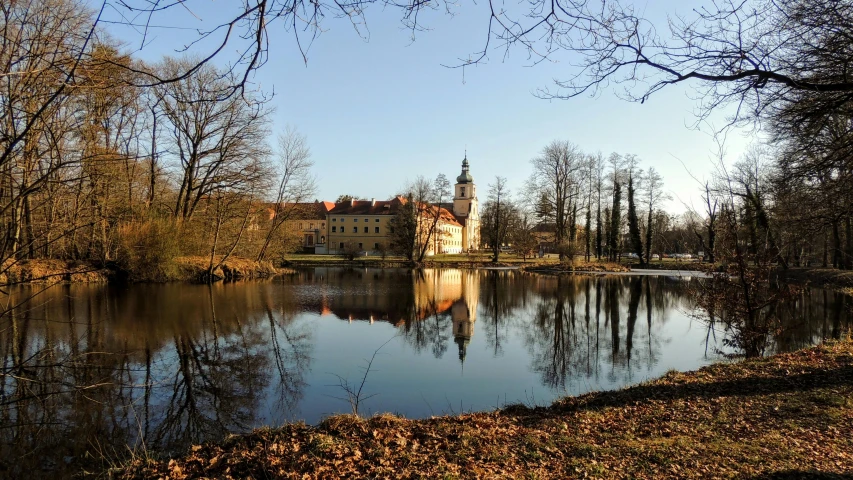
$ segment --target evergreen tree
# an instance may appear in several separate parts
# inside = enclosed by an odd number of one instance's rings
[[[621,184],[615,173],[614,176],[614,182],[612,206],[610,221],[610,232],[608,248],[611,261],[616,261],[619,253],[619,240],[621,228]]]
[[[643,246],[636,210],[635,201],[635,191],[633,177],[633,172],[629,172],[628,185],[628,214],[629,234],[633,250],[637,255],[641,266],[645,266]]]
[[[597,260],[600,260],[602,256],[603,245],[602,244],[603,239],[602,230],[603,227],[602,222],[602,215],[600,193],[599,191],[599,198],[597,204],[596,227],[595,247]]]
[[[603,225],[604,231],[604,245],[602,249],[602,253],[606,258],[611,259],[611,252],[610,248],[611,242],[611,228],[612,224],[611,219],[610,208],[605,206],[604,213],[604,221]]]
[[[584,236],[585,244],[585,257],[587,262],[590,262],[592,252],[591,251],[592,236],[591,213],[591,204],[588,204],[586,209],[585,220],[585,238]]]

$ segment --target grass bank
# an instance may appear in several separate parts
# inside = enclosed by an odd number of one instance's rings
[[[31,284],[47,285],[57,283],[84,283],[125,282],[158,282],[180,281],[189,282],[206,280],[209,264],[209,257],[195,256],[182,256],[154,265],[147,265],[143,268],[135,269],[128,269],[114,262],[101,266],[89,262],[48,259],[38,259],[9,262],[0,271],[0,285]],[[270,262],[257,262],[253,260],[237,257],[230,257],[213,271],[213,280],[239,280],[271,277],[281,272]]]
[[[529,265],[522,268],[526,271],[535,273],[555,275],[564,275],[594,273],[623,272],[627,272],[631,270],[629,266],[613,262],[593,262],[577,261],[572,265],[565,263],[550,263],[534,265]]]
[[[138,460],[122,468],[110,470],[109,477],[121,479],[258,478],[760,478],[849,478],[853,468],[853,342],[849,339],[788,354],[731,364],[719,364],[688,373],[671,373],[660,379],[624,390],[569,397],[546,408],[510,407],[493,412],[413,420],[383,414],[366,420],[351,416],[333,416],[316,427],[296,424],[231,437],[220,443],[195,446],[180,459]]]
[[[223,280],[229,281],[267,278],[275,275],[279,272],[270,261],[259,262],[241,257],[231,257],[220,263],[221,258],[217,257],[214,261],[214,265],[218,265],[212,273],[214,281]],[[174,259],[176,275],[167,280],[178,281],[206,281],[211,258],[200,256],[184,256]]]
[[[31,260],[10,261],[4,265],[0,274],[0,285],[31,284],[76,283],[104,283],[113,278],[115,272],[107,268],[102,268],[87,262],[50,259],[35,259]]]

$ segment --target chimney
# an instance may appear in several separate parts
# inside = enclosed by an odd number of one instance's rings
[[[375,198],[371,198],[371,206],[375,206],[376,202]]]
[[[354,206],[356,201],[354,198],[351,198],[350,202],[351,206]]]

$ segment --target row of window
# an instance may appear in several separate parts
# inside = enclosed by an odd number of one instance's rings
[[[339,249],[344,249],[345,247],[345,243],[340,241],[339,245]],[[374,243],[373,249],[375,250],[379,250],[379,243]],[[358,245],[358,249],[362,250],[363,248],[363,243],[359,242]]]
[[[340,222],[344,222],[346,218],[345,217],[341,217],[339,218]],[[376,218],[374,219],[375,223],[380,223],[380,218]],[[330,220],[332,220],[332,222],[337,222],[338,220],[339,219],[334,217]],[[362,219],[365,223],[369,222],[370,219],[366,218]],[[360,220],[357,218],[353,218],[353,222],[357,222]]]
[[[359,227],[352,227],[352,233],[358,233],[359,231]],[[363,233],[367,234],[368,232],[369,234],[369,227],[363,227]],[[380,233],[380,227],[376,226],[378,227],[374,227],[374,233]],[[332,226],[332,233],[334,233],[338,232],[338,230],[336,226]],[[339,231],[341,232],[339,233],[345,233],[345,227],[341,226]]]
[[[315,229],[315,224],[313,223],[309,223],[308,229],[312,230]],[[301,230],[305,228],[304,225],[306,224],[302,223],[299,223],[299,229]],[[324,222],[322,223],[321,224],[321,229],[325,229],[325,222]]]

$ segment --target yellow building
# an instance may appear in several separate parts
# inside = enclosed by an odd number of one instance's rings
[[[315,233],[315,243],[327,239],[322,248],[315,248],[316,253],[341,254],[348,245],[362,254],[376,254],[383,248],[389,248],[390,221],[407,201],[404,197],[398,196],[390,200],[351,200],[339,203],[321,202],[330,206],[326,212],[325,233]],[[466,155],[462,163],[462,173],[457,177],[452,206],[419,206],[418,210],[420,237],[424,239],[430,237],[426,255],[445,254],[457,254],[479,249],[480,237],[480,227],[479,208],[474,181],[469,171],[469,164]],[[434,223],[436,208],[440,210],[435,232],[430,232]]]
[[[312,253],[323,254],[327,253],[327,235],[326,231],[327,213],[336,204],[326,201],[281,204],[277,210],[274,203],[268,207],[269,221],[274,221],[277,214],[286,218],[282,224],[288,245],[297,242],[304,253]]]
[[[425,241],[429,237],[429,244],[427,248],[426,255],[444,254],[456,254],[463,253],[464,246],[463,239],[463,235],[464,227],[451,212],[442,207],[430,206],[429,207],[419,208],[419,224],[420,236]],[[436,213],[436,207],[440,210],[438,213],[438,221],[435,223]],[[435,225],[435,230],[431,232],[433,225]]]
[[[331,254],[339,254],[343,252],[346,245],[350,244],[356,246],[360,252],[378,252],[380,248],[389,246],[388,234],[390,233],[389,223],[406,200],[398,196],[393,199],[385,201],[369,200],[371,201],[352,200],[335,204],[326,214],[326,237],[328,241],[328,247],[327,252]]]

